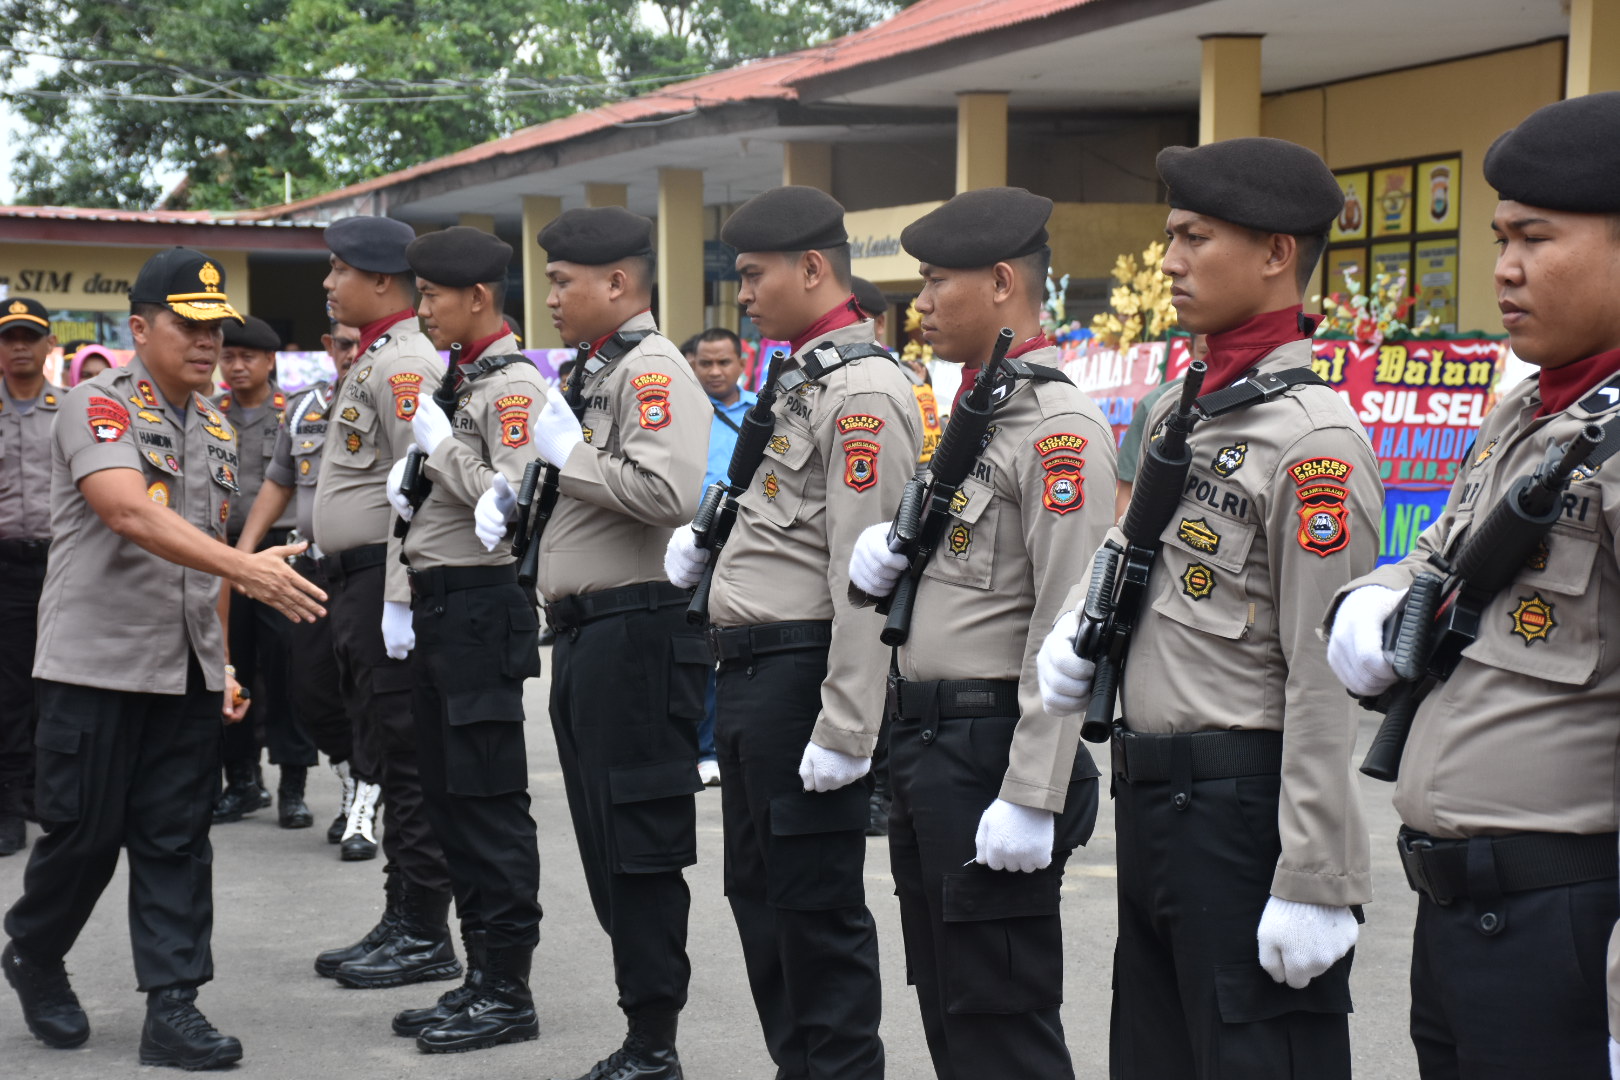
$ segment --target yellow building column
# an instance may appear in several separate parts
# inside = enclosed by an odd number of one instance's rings
[[[1008,93],[1004,92],[966,92],[958,94],[956,192],[961,192],[989,187],[1006,186],[1007,180]]]
[[[678,342],[703,329],[704,309],[704,257],[703,174],[701,170],[660,167],[656,244],[659,302],[657,318],[662,334]]]
[[[783,184],[808,186],[832,195],[832,144],[813,142],[788,142],[783,144]]]
[[[530,349],[557,347],[561,346],[551,328],[545,302],[550,287],[545,275],[547,256],[537,243],[538,232],[562,213],[561,198],[552,196],[522,196],[521,251],[523,286],[524,347]]]
[[[627,207],[627,185],[622,183],[588,182],[584,185],[585,191],[585,204],[587,208],[617,207],[622,208]]]
[[[1568,43],[1566,97],[1575,97],[1598,92],[1620,90],[1620,0],[1570,0],[1570,31]]]
[[[473,228],[494,235],[495,227],[493,215],[476,213],[460,213],[458,217],[458,225]]]
[[[1257,136],[1261,134],[1261,35],[1211,35],[1203,38],[1199,141],[1200,145],[1231,138]]]

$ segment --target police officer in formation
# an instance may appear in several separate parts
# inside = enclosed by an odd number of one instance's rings
[[[936,1075],[942,1078],[1074,1076],[1061,1022],[1062,954],[1059,891],[1068,853],[1088,839],[1098,811],[1097,769],[1079,741],[1079,718],[1053,715],[1043,707],[1035,670],[1035,653],[1112,519],[1113,445],[1111,429],[1095,404],[1054,368],[1061,356],[1039,327],[1051,201],[1021,189],[992,187],[959,195],[903,230],[901,244],[918,262],[924,286],[916,301],[925,341],[946,361],[984,363],[1002,326],[1012,329],[1016,340],[995,395],[993,420],[951,511],[941,544],[922,571],[908,638],[898,652],[891,758],[893,797],[888,833],[910,981],[914,983]],[[850,581],[870,597],[889,596],[908,565],[907,556],[890,550],[888,521],[863,531],[850,559]]]
[[[12,855],[26,846],[26,820],[35,818],[33,789],[34,743],[37,709],[32,671],[38,606],[50,547],[50,457],[45,450],[63,393],[44,378],[44,362],[57,343],[44,305],[30,298],[16,297],[0,303],[0,643],[0,771],[0,855]]]
[[[725,882],[767,1046],[782,1078],[857,1080],[883,1076],[877,943],[863,880],[871,760],[882,718],[886,675],[878,621],[848,604],[849,556],[861,531],[887,518],[916,466],[920,442],[918,411],[909,384],[892,357],[873,342],[872,326],[851,295],[848,240],[840,203],[814,188],[775,188],[745,203],[723,225],[721,239],[738,251],[739,301],[766,338],[790,341],[793,350],[778,379],[774,435],[739,500],[736,524],[712,571],[711,642],[719,666],[716,733],[725,831]],[[688,587],[700,579],[710,554],[685,526],[673,534],[665,561],[671,582]]]
[[[1377,462],[1359,422],[1334,390],[1309,375],[1311,327],[1299,303],[1343,198],[1333,175],[1313,152],[1279,140],[1246,138],[1162,151],[1157,162],[1171,202],[1165,263],[1181,325],[1208,336],[1209,370],[1201,400],[1213,414],[1190,434],[1191,468],[1159,553],[1122,678],[1122,717],[1114,727],[1112,750],[1118,850],[1119,936],[1115,954],[1110,1066],[1115,1077],[1348,1077],[1349,952],[1357,937],[1358,906],[1371,898],[1367,842],[1349,761],[1357,730],[1351,703],[1334,683],[1315,627],[1333,592],[1374,563],[1381,492]],[[1086,709],[1092,665],[1073,652],[1082,582],[1041,650],[1041,686],[1049,710],[1072,713]],[[1157,433],[1175,399],[1166,394],[1147,426]]]
[[[332,266],[324,283],[331,317],[361,330],[354,368],[341,384],[320,462],[313,521],[321,569],[331,583],[332,634],[346,707],[361,720],[358,733],[377,762],[385,817],[385,911],[378,924],[355,944],[319,954],[315,971],[353,988],[382,987],[462,975],[446,923],[452,893],[444,854],[423,807],[416,733],[411,710],[413,675],[408,657],[414,645],[409,585],[388,493],[389,475],[416,442],[410,423],[424,394],[431,394],[445,373],[444,362],[417,322],[415,280],[405,253],[415,234],[403,221],[359,215],[336,222],[325,230]]]
[[[42,598],[34,675],[41,683],[35,808],[47,831],[32,849],[22,892],[7,914],[0,966],[19,996],[28,1030],[49,1046],[70,1049],[90,1038],[89,1022],[68,982],[64,961],[125,851],[129,876],[129,922],[137,985],[149,997],[139,1050],[142,1064],[214,1069],[242,1058],[241,1042],[218,1032],[196,1008],[198,987],[212,978],[211,814],[218,786],[221,717],[241,717],[217,608],[221,579],[295,620],[321,617],[323,594],[284,563],[292,546],[246,554],[223,543],[234,499],[237,433],[207,397],[221,342],[221,320],[239,318],[226,296],[224,269],[199,251],[176,247],[155,255],[141,268],[130,294],[134,358],[75,387],[62,403],[50,438],[52,547]],[[102,663],[86,664],[80,649],[93,640]]]
[[[1615,536],[1620,524],[1620,479],[1615,462],[1586,458],[1557,504],[1558,517],[1536,551],[1482,610],[1477,634],[1447,681],[1420,703],[1400,764],[1393,802],[1402,822],[1398,849],[1418,903],[1412,954],[1410,1032],[1423,1078],[1559,1077],[1581,1080],[1620,1075],[1620,922],[1617,892],[1616,716],[1620,703],[1620,660],[1612,646],[1620,583]],[[1500,196],[1491,223],[1500,247],[1493,282],[1513,352],[1541,370],[1507,391],[1482,426],[1442,511],[1405,559],[1344,584],[1326,621],[1332,667],[1353,694],[1378,694],[1396,680],[1382,637],[1385,622],[1433,555],[1455,557],[1517,480],[1529,476],[1589,423],[1613,430],[1620,412],[1620,188],[1620,92],[1569,99],[1540,109],[1496,141],[1484,160],[1484,177]],[[1607,1010],[1601,975],[1608,946]]]
[[[348,861],[374,859],[377,847],[373,830],[377,798],[380,794],[374,757],[365,739],[356,737],[357,726],[345,704],[329,619],[314,622],[290,624],[286,631],[287,701],[296,724],[308,732],[316,748],[327,755],[343,791],[340,812],[326,830],[327,842],[340,845],[341,858]],[[354,361],[360,330],[333,322],[324,340],[335,367],[336,381],[319,381],[289,398],[263,481],[235,544],[243,550],[254,552],[293,502],[294,536],[306,543],[314,534],[313,515],[320,463],[337,389]],[[331,586],[317,548],[306,548],[291,565],[325,592]]]

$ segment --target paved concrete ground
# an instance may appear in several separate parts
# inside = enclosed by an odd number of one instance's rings
[[[243,1071],[274,1080],[382,1080],[435,1077],[495,1080],[576,1076],[618,1043],[624,1030],[615,1006],[609,950],[588,905],[545,711],[546,683],[541,678],[528,691],[531,784],[542,858],[543,939],[536,957],[534,984],[543,1029],[539,1041],[463,1055],[425,1056],[387,1028],[393,1011],[430,1002],[448,983],[375,991],[344,990],[311,972],[312,956],[322,948],[352,942],[374,924],[381,907],[381,862],[341,864],[321,834],[336,809],[337,783],[325,769],[311,775],[310,798],[318,828],[294,833],[277,828],[271,810],[215,830],[216,980],[204,989],[200,1004],[221,1029],[244,1040]],[[160,1072],[136,1064],[144,1000],[134,992],[123,900],[127,879],[122,866],[67,964],[93,1027],[88,1045],[74,1051],[47,1050],[26,1032],[14,994],[0,983],[0,1076],[13,1080],[106,1080]],[[759,1036],[733,924],[720,888],[721,826],[717,793],[698,795],[701,863],[691,871],[693,987],[679,1042],[692,1080],[768,1080],[774,1073]],[[1377,900],[1369,909],[1352,981],[1357,1011],[1351,1022],[1357,1076],[1366,1080],[1403,1080],[1417,1073],[1405,1030],[1409,938],[1415,904],[1392,854],[1396,826],[1387,786],[1362,779],[1374,851]],[[1064,887],[1068,1038],[1081,1080],[1106,1077],[1110,958],[1114,929],[1112,808],[1105,797],[1094,840],[1071,861]],[[904,967],[885,846],[875,841],[868,850],[868,898],[879,924],[885,992],[883,1027],[891,1079],[923,1080],[932,1074]],[[0,903],[8,906],[20,891],[26,855],[0,859]],[[1373,732],[1370,719],[1362,726],[1363,747]]]

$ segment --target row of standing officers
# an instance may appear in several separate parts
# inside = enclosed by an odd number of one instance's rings
[[[360,988],[465,976],[462,985],[392,1021],[426,1053],[472,1049],[539,1035],[529,977],[541,919],[521,687],[538,672],[539,617],[512,549],[536,545],[534,588],[555,634],[550,713],[591,901],[611,945],[626,1037],[587,1080],[678,1079],[677,1024],[688,990],[686,867],[695,861],[696,733],[714,667],[726,885],[765,1042],[781,1080],[883,1076],[876,933],[862,883],[872,759],[888,744],[890,849],[908,964],[939,1077],[1073,1076],[1062,1028],[1060,878],[1096,820],[1100,776],[1079,735],[1097,671],[1078,615],[1099,546],[1142,543],[1113,527],[1114,439],[1095,405],[1061,375],[1039,322],[1051,202],[1015,188],[963,193],[905,229],[902,245],[920,261],[922,334],[940,358],[978,366],[1008,336],[963,408],[989,411],[922,549],[895,520],[923,440],[914,393],[852,298],[842,207],[816,190],[781,187],[749,201],[721,230],[738,255],[739,301],[765,336],[792,342],[746,422],[726,485],[694,520],[712,410],[686,363],[652,321],[650,223],[621,209],[572,210],[542,231],[554,326],[581,351],[566,394],[546,387],[500,316],[510,247],[470,228],[424,235],[389,219],[350,218],[330,226],[329,314],[360,334],[346,374],[291,401],[267,485],[227,547],[247,447],[207,387],[230,308],[219,266],[186,248],[154,256],[131,293],[136,358],[56,400],[0,400],[0,414],[51,414],[51,537],[4,537],[0,557],[41,571],[34,811],[43,823],[0,959],[35,1035],[53,1046],[79,1046],[90,1032],[61,964],[124,847],[129,852],[136,973],[149,998],[142,1062],[209,1069],[242,1057],[194,1006],[210,970],[209,830],[220,758],[219,713],[243,708],[220,628],[218,581],[313,631],[354,724],[345,753],[384,805],[385,915],[361,941],[317,957],[316,971]],[[1428,554],[1453,551],[1471,520],[1555,441],[1620,404],[1620,205],[1607,172],[1571,166],[1620,145],[1620,94],[1543,108],[1492,148],[1485,176],[1499,191],[1497,290],[1516,352],[1543,369],[1488,417],[1444,513],[1405,562],[1374,571],[1382,491],[1372,450],[1346,402],[1309,372],[1311,325],[1300,304],[1343,196],[1320,158],[1292,144],[1248,138],[1161,153],[1175,306],[1210,350],[1188,470],[1152,562],[1109,736],[1120,870],[1110,1068],[1115,1077],[1349,1077],[1349,965],[1370,886],[1369,852],[1350,766],[1357,720],[1344,688],[1375,695],[1394,680],[1381,629]],[[1455,676],[1420,709],[1398,796],[1403,864],[1419,896],[1411,1030],[1424,1077],[1606,1076],[1604,948],[1617,919],[1612,669],[1602,615],[1617,575],[1607,475],[1588,462],[1540,553],[1499,598]],[[1526,736],[1545,751],[1530,774],[1503,771],[1503,743]],[[869,608],[905,604],[912,623],[890,651]],[[84,668],[66,645],[84,639],[131,663]],[[1151,439],[1169,438],[1173,393],[1147,419]],[[301,544],[275,544],[292,489]],[[962,460],[948,427],[934,460]],[[448,930],[454,900],[465,965]]]

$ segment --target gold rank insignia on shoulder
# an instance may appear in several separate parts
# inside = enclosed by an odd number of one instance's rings
[[[1514,610],[1510,612],[1511,632],[1521,637],[1527,647],[1538,641],[1547,641],[1551,630],[1558,625],[1553,617],[1554,607],[1538,592],[1527,598],[1521,596]]]
[[[1214,590],[1216,583],[1215,575],[1209,567],[1200,563],[1194,563],[1189,566],[1181,578],[1184,594],[1196,601],[1208,598]]]
[[[54,406],[58,403],[55,395],[51,393],[46,393],[44,396],[44,403],[48,406]]]

